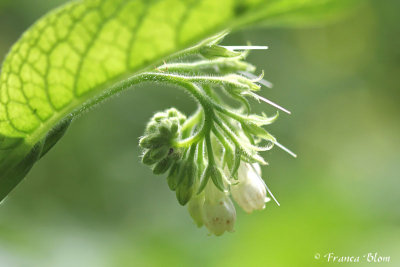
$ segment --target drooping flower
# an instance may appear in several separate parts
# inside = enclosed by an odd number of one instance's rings
[[[265,203],[270,200],[267,196],[266,186],[262,180],[261,175],[261,171],[260,167],[258,163],[253,164],[242,162],[239,167],[238,172],[238,183],[231,186],[231,193],[234,199],[245,212],[250,213],[254,210],[261,210],[265,208]]]
[[[204,224],[212,234],[218,236],[222,235],[225,231],[232,232],[234,231],[234,226],[236,219],[236,211],[234,206],[230,198],[226,192],[221,191],[210,181],[205,189],[205,199],[203,207],[203,220]]]

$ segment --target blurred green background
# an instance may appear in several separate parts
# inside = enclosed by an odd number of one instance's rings
[[[399,88],[400,66],[400,2],[396,0],[378,1],[370,0],[360,6],[355,13],[338,22],[325,27],[301,29],[250,29],[232,34],[223,43],[233,45],[245,44],[248,40],[257,45],[269,45],[271,50],[251,53],[249,61],[265,70],[267,79],[275,84],[274,89],[264,89],[262,94],[291,110],[293,115],[281,114],[280,119],[269,129],[280,141],[298,154],[297,160],[276,148],[264,154],[271,166],[263,168],[263,176],[281,203],[281,208],[270,202],[265,211],[246,214],[239,209],[235,233],[218,237],[208,236],[205,228],[197,229],[184,207],[179,206],[173,193],[168,188],[164,177],[153,176],[149,168],[140,164],[137,142],[147,121],[155,111],[174,106],[187,113],[195,109],[192,100],[180,90],[158,86],[140,86],[126,92],[83,115],[73,123],[66,135],[48,155],[40,161],[0,207],[0,266],[256,266],[329,266],[324,255],[331,252],[338,256],[360,256],[359,266],[400,266],[400,155],[400,95]],[[24,30],[42,15],[66,0],[0,0],[0,53],[1,59]],[[391,256],[390,263],[366,263],[362,256],[375,251],[381,256]],[[272,114],[275,110],[263,104],[254,103],[255,110]],[[314,259],[319,252],[321,259]]]

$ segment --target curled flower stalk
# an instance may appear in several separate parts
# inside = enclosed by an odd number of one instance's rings
[[[149,122],[139,144],[143,151],[142,162],[151,167],[154,174],[167,174],[167,182],[170,189],[176,192],[177,201],[182,205],[188,205],[189,213],[199,227],[206,226],[211,233],[217,235],[233,231],[236,218],[236,211],[230,196],[247,212],[264,209],[266,203],[272,195],[262,179],[260,165],[267,164],[260,152],[270,150],[275,144],[293,155],[294,154],[277,142],[276,138],[263,128],[277,120],[278,112],[272,116],[252,113],[249,99],[266,102],[283,111],[289,113],[286,109],[257,94],[262,84],[270,86],[270,83],[262,79],[263,73],[259,76],[254,75],[255,67],[244,60],[251,48],[257,49],[266,47],[226,47],[218,44],[226,34],[220,34],[171,58],[153,70],[139,74],[147,80],[174,84],[186,90],[198,103],[198,109],[192,116],[186,116],[173,108],[155,114]],[[237,103],[240,108],[235,108],[225,102],[228,97]]]

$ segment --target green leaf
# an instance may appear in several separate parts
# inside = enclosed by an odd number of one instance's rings
[[[72,2],[50,13],[42,18],[29,29],[12,48],[4,62],[0,78],[0,200],[4,198],[22,179],[37,160],[47,152],[64,133],[73,117],[89,107],[104,100],[115,93],[131,86],[133,82],[128,78],[143,71],[151,69],[165,58],[191,46],[225,29],[233,29],[253,23],[277,23],[280,19],[285,25],[303,20],[320,20],[325,15],[318,10],[338,12],[340,6],[347,6],[350,0],[189,0],[87,0]]]

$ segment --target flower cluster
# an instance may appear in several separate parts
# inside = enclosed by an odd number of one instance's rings
[[[236,211],[228,192],[221,191],[212,183],[208,183],[203,193],[196,196],[191,199],[188,204],[188,211],[198,227],[205,225],[213,235],[222,235],[225,231],[232,232],[234,229],[234,225],[236,218]],[[265,208],[265,203],[270,200],[267,196],[267,188],[260,176],[261,172],[259,164],[240,163],[238,174],[238,181],[234,184],[230,184],[230,192],[233,198],[243,210],[250,214],[254,210],[261,210]]]
[[[253,75],[255,67],[244,61],[250,47],[225,47],[218,44],[225,35],[219,35],[189,49],[183,54],[176,57],[180,61],[165,63],[154,71],[143,74],[150,80],[174,84],[186,90],[198,103],[198,110],[188,118],[175,109],[171,109],[155,114],[148,124],[144,135],[139,143],[143,150],[142,160],[144,164],[151,165],[154,175],[168,172],[167,181],[169,188],[175,192],[179,203],[188,206],[189,213],[199,227],[204,225],[212,234],[221,235],[226,231],[233,232],[236,219],[236,211],[231,196],[244,211],[250,213],[254,210],[262,210],[272,195],[261,177],[260,164],[267,164],[259,152],[268,150],[276,145],[295,155],[278,143],[276,139],[262,127],[276,121],[278,114],[271,116],[252,114],[249,98],[266,102],[283,111],[290,112],[255,93],[264,85],[269,86],[269,82]],[[241,108],[233,108],[222,98],[221,94],[237,102]]]
[[[178,149],[173,147],[174,140],[178,138],[181,127],[187,117],[174,108],[172,108],[163,112],[159,112],[154,115],[148,124],[145,131],[145,136],[141,138],[139,144],[144,150],[142,162],[147,165],[153,166],[152,169],[154,174],[162,174],[166,172],[174,162],[180,158],[181,151]]]

